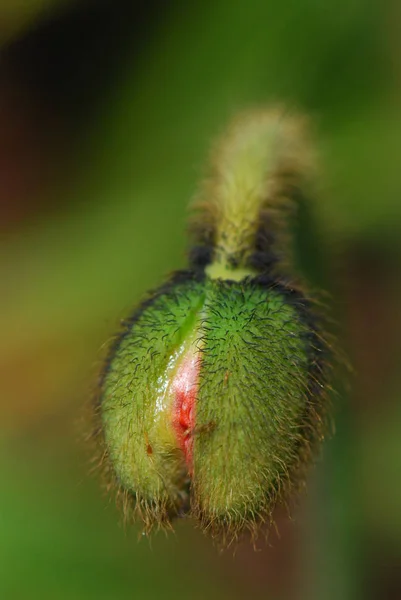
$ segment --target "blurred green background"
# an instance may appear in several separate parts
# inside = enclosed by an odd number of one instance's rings
[[[166,599],[186,596],[197,599],[399,599],[401,595],[401,295],[399,274],[401,262],[401,80],[400,3],[376,0],[195,0],[191,2],[138,1],[1,0],[0,5],[0,207],[1,236],[0,355],[1,478],[0,511],[0,597],[6,599]],[[313,277],[319,264],[354,372],[333,399],[337,434],[327,444],[292,520],[277,514],[280,537],[273,533],[268,546],[260,541],[256,554],[248,542],[223,555],[189,521],[177,523],[177,534],[138,540],[139,528],[126,527],[90,472],[90,457],[82,440],[82,407],[87,401],[103,344],[132,306],[174,269],[185,266],[187,204],[196,189],[211,140],[238,108],[278,102],[311,114],[316,124],[322,160],[321,196],[313,207],[317,244],[306,241],[307,269]]]

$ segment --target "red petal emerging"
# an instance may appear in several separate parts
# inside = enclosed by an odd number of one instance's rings
[[[199,356],[196,352],[191,351],[186,354],[179,366],[173,381],[172,387],[174,396],[173,411],[173,426],[177,436],[178,443],[184,454],[189,473],[192,474],[193,446],[193,433],[195,425],[195,403],[198,387],[200,363]]]

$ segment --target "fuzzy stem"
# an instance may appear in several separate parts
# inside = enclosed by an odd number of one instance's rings
[[[230,272],[230,278],[240,279],[245,275],[263,270],[266,266],[285,262],[283,256],[287,258],[289,247],[289,214],[293,209],[300,195],[304,196],[312,176],[314,162],[305,131],[305,119],[286,114],[282,109],[245,112],[233,121],[225,134],[217,143],[214,149],[211,162],[211,172],[203,187],[195,205],[198,224],[195,233],[196,244],[209,244],[213,246],[212,258],[206,272],[213,278],[224,277],[224,273]]]

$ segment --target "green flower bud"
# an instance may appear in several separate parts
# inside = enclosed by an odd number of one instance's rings
[[[146,531],[154,526],[169,525],[175,516],[192,515],[206,531],[230,541],[245,529],[256,531],[257,525],[269,520],[276,501],[285,499],[291,488],[303,480],[307,463],[324,432],[323,421],[326,378],[325,347],[311,299],[307,299],[291,267],[288,220],[295,198],[308,187],[313,164],[305,139],[303,122],[276,111],[248,113],[233,123],[216,148],[212,172],[196,204],[190,270],[178,272],[142,304],[124,324],[122,332],[114,340],[102,372],[97,397],[97,416],[103,453],[114,483],[144,523]]]

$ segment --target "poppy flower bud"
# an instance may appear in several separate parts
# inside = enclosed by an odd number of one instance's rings
[[[101,442],[112,479],[149,530],[156,525],[170,525],[175,516],[191,515],[205,531],[229,541],[246,529],[256,531],[258,524],[269,520],[273,509],[305,475],[305,468],[324,432],[323,421],[327,372],[324,358],[326,350],[311,299],[307,298],[291,266],[288,219],[298,196],[308,188],[313,162],[301,119],[285,116],[279,111],[249,112],[235,120],[215,148],[210,175],[195,204],[189,269],[176,273],[135,310],[113,342],[101,374],[97,398],[97,413]]]

